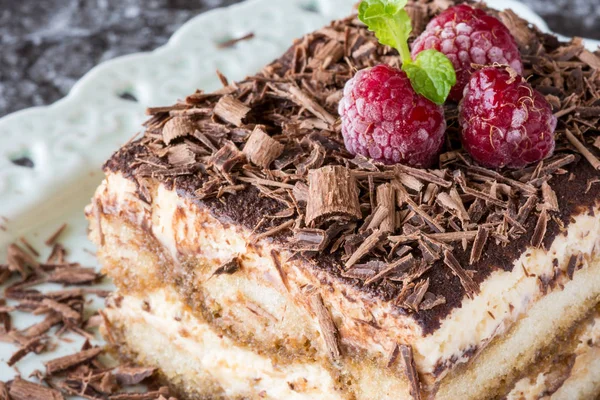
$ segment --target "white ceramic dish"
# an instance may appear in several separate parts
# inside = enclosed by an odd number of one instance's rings
[[[101,166],[104,160],[139,130],[146,106],[167,105],[199,88],[211,90],[220,86],[214,70],[218,69],[231,79],[239,79],[257,70],[287,49],[294,39],[349,13],[356,0],[249,0],[231,7],[212,11],[194,18],[177,31],[166,45],[150,53],[135,54],[111,60],[96,67],[77,83],[67,97],[50,106],[28,109],[0,119],[0,229],[0,260],[4,262],[6,245],[25,235],[37,249],[48,251],[42,242],[65,221],[70,225],[62,238],[71,254],[70,258],[91,266],[98,266],[92,254],[93,248],[86,238],[86,224],[82,211],[102,177]],[[82,338],[69,336],[74,342],[60,342],[55,352],[35,357],[29,355],[16,365],[24,378],[36,369],[43,369],[42,361],[79,350]],[[488,5],[499,9],[510,8],[545,31],[549,29],[542,19],[521,3],[511,0],[487,0]],[[16,348],[12,345],[0,342],[0,381],[12,379],[17,371],[5,364]],[[235,47],[219,50],[217,43],[249,33],[255,33],[254,39],[238,43]],[[35,163],[34,169],[14,165],[10,160],[27,155]],[[36,318],[23,314],[14,319],[15,326],[22,327],[37,322]],[[118,96],[125,92],[135,95],[139,102],[127,101]],[[587,41],[586,45],[594,50],[599,42]],[[101,306],[98,300],[93,307]]]

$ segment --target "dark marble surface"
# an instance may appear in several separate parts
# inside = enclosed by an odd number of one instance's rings
[[[0,116],[23,108],[51,103],[64,96],[80,77],[98,63],[120,55],[153,49],[165,43],[172,33],[188,19],[211,8],[233,4],[241,0],[0,0]],[[600,0],[525,0],[533,9],[545,18],[554,30],[565,34],[600,38]]]

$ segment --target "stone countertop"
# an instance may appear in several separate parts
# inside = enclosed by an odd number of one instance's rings
[[[213,8],[237,3],[241,0],[46,0],[42,1],[20,0],[0,0],[0,116],[28,107],[49,104],[66,95],[74,83],[91,68],[101,62],[121,55],[154,49],[165,43],[174,31],[193,16]],[[566,35],[575,35],[600,39],[600,0],[523,0],[547,20],[552,29]]]

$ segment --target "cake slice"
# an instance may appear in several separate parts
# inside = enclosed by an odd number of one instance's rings
[[[143,137],[122,147],[104,166],[106,176],[86,212],[104,271],[113,279],[119,290],[106,302],[105,335],[128,359],[159,367],[164,379],[188,399],[393,399],[403,398],[476,399],[563,394],[584,400],[600,392],[600,370],[595,368],[597,305],[600,300],[600,230],[597,150],[589,144],[597,138],[598,56],[584,50],[578,40],[564,45],[532,28],[509,11],[499,15],[517,34],[530,84],[545,94],[561,117],[554,156],[524,169],[494,171],[476,165],[457,143],[456,106],[446,105],[449,140],[437,168],[425,170],[401,165],[385,166],[347,152],[341,139],[337,108],[344,85],[356,71],[377,64],[396,64],[397,54],[376,40],[354,16],[338,21],[297,41],[288,52],[256,75],[212,93],[197,92],[171,107],[152,108]],[[438,11],[438,3],[410,3],[414,20],[425,22]]]

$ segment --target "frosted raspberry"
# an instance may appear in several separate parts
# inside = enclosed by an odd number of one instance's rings
[[[539,161],[551,155],[555,147],[554,132],[557,122],[550,105],[542,94],[535,90],[520,76],[505,68],[487,67],[474,73],[466,86],[464,97],[459,106],[459,119],[462,129],[462,142],[464,147],[476,161],[485,166],[496,168],[504,167],[519,168],[531,163]]]
[[[473,8],[464,4],[447,9],[429,22],[425,30],[414,42],[412,46],[412,53],[413,59],[421,51],[432,48],[442,52],[450,59],[454,66],[457,76],[457,82],[450,93],[449,98],[458,102],[462,97],[464,88],[473,70],[471,64],[491,65],[495,63],[508,65],[520,74],[523,68],[517,44],[507,28],[496,18],[487,14],[483,10]]]
[[[350,153],[363,155],[387,164],[401,163],[416,167],[429,167],[436,161],[444,141],[446,122],[442,108],[414,91],[408,78],[404,72],[386,65],[379,65],[370,69],[361,70],[346,84],[343,97],[339,105],[339,112],[342,122],[342,133],[346,147]]]

